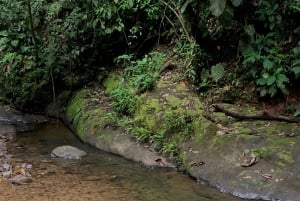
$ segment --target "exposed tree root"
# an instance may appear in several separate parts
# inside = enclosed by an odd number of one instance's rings
[[[211,105],[215,108],[215,111],[223,112],[225,115],[230,116],[238,120],[270,120],[279,121],[283,121],[291,123],[298,123],[299,121],[293,117],[288,116],[284,116],[280,115],[279,116],[268,113],[270,112],[264,111],[262,113],[253,115],[244,115],[233,112],[221,107],[221,106],[217,104],[216,104]]]

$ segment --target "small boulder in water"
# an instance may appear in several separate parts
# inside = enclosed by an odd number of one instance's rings
[[[75,147],[67,145],[63,145],[65,146],[61,146],[57,147],[52,151],[51,156],[54,157],[62,158],[67,159],[79,159],[87,154],[83,151]]]

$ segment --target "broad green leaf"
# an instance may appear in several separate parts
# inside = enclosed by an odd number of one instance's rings
[[[287,78],[285,74],[278,74],[277,77],[277,81],[279,82],[283,82],[281,83],[287,82],[288,83],[289,82],[289,78]]]
[[[225,73],[224,66],[221,64],[217,64],[211,67],[211,73],[212,79],[216,82],[223,78],[223,77]]]
[[[210,9],[211,13],[215,16],[218,17],[224,12],[226,5],[226,0],[210,0],[210,5],[211,3]]]
[[[274,65],[273,66],[273,61],[272,63],[269,59],[265,59],[263,63],[263,67],[268,70],[272,69]]]
[[[292,73],[293,71],[297,79],[300,75],[300,66],[296,66],[298,67],[294,67],[291,69]]]
[[[273,84],[274,84],[274,83],[276,79],[277,78],[273,75],[267,78],[267,85],[269,86]]]
[[[300,47],[297,47],[293,48],[293,53],[296,54],[300,54]]]
[[[298,60],[293,61],[292,66],[300,66],[300,59],[296,59]]]
[[[7,37],[8,36],[8,32],[6,31],[0,31],[0,36]]]
[[[269,74],[267,73],[265,73],[261,76],[266,79],[269,77]]]
[[[265,85],[267,80],[268,79],[262,78],[260,78],[256,80],[256,83],[259,85]]]
[[[226,8],[222,14],[219,18],[219,20],[224,27],[228,27],[231,26],[232,23],[232,19],[234,14],[232,9],[227,7]]]
[[[244,0],[231,0],[233,6],[237,7],[241,5],[243,1]]]
[[[187,7],[192,1],[193,0],[186,0],[182,7],[181,6],[180,12],[183,13],[184,13]]]

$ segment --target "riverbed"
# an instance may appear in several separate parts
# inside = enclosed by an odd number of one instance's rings
[[[23,164],[30,164],[30,169],[27,170],[32,177],[32,182],[28,184],[17,186],[11,184],[9,180],[1,180],[0,185],[1,190],[0,200],[38,201],[51,200],[71,200],[82,201],[86,200],[105,201],[117,201],[121,200],[132,201],[215,201],[236,201],[243,200],[217,191],[217,190],[208,186],[204,185],[173,169],[159,168],[147,168],[141,165],[127,160],[120,157],[103,152],[83,143],[66,127],[58,121],[48,124],[32,132],[28,132],[18,133],[16,139],[8,144],[8,153],[14,155],[10,162],[16,166]],[[51,151],[56,147],[61,145],[72,145],[85,151],[89,154],[80,160],[74,160],[54,159],[50,157]]]

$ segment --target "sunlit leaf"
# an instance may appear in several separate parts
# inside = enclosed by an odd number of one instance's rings
[[[218,17],[224,12],[226,5],[226,0],[210,0],[211,5],[210,8],[211,13],[215,16]]]

